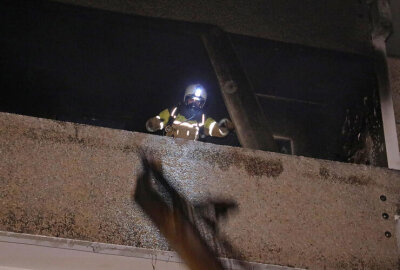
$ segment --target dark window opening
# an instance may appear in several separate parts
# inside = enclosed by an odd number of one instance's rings
[[[375,152],[365,142],[368,136],[372,137],[376,148],[383,143],[382,121],[380,115],[379,98],[377,94],[377,85],[373,61],[365,56],[308,47],[235,35],[231,38],[242,66],[254,88],[256,95],[268,121],[273,134],[279,134],[284,137],[291,138],[296,146],[295,154],[317,158],[357,163],[374,164],[374,160],[368,160],[368,153]]]
[[[279,152],[285,154],[294,154],[294,147],[293,140],[289,138],[278,136],[274,135],[273,137],[277,145],[278,149]]]

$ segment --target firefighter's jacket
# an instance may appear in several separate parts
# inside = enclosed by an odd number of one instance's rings
[[[158,130],[164,130],[166,136],[177,138],[183,138],[191,140],[197,140],[202,133],[207,136],[224,137],[228,135],[229,131],[224,128],[220,128],[217,122],[213,119],[209,117],[206,117],[204,113],[199,113],[194,117],[185,117],[184,113],[180,113],[179,107],[175,107],[171,109],[166,109],[154,118],[158,120],[159,125]]]

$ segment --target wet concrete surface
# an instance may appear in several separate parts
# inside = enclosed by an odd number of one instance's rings
[[[223,224],[223,233],[248,261],[315,269],[397,269],[399,265],[399,250],[396,243],[394,216],[400,214],[400,172],[367,166],[347,164],[252,150],[202,143],[125,131],[68,123],[4,113],[0,114],[0,230],[61,237],[163,250],[169,250],[168,244],[142,212],[131,200],[136,178],[141,169],[136,149],[141,148],[162,160],[166,175],[178,190],[195,202],[210,196],[235,199],[240,210]],[[383,213],[388,213],[388,219],[383,218]],[[391,232],[391,237],[385,236],[385,232]]]

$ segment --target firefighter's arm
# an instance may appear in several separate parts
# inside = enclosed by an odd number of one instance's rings
[[[146,125],[146,129],[150,132],[154,132],[163,129],[167,123],[170,116],[169,110],[167,109],[165,109],[158,115],[147,120]]]
[[[233,125],[231,121],[227,119],[224,119],[219,122],[221,123],[217,123],[214,119],[210,118],[207,118],[207,119],[204,126],[204,131],[206,135],[216,137],[224,137],[228,135],[229,133],[229,129],[233,129]]]

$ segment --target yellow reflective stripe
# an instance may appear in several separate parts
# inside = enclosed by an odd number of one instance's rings
[[[202,114],[202,122],[199,124],[198,125],[199,127],[204,126],[205,122],[205,114]]]
[[[228,130],[225,132],[223,132],[220,128],[219,130],[220,134],[223,136],[224,136],[228,135],[229,131]]]
[[[171,116],[175,118],[175,113],[177,109],[177,107],[175,107],[172,111]]]
[[[212,136],[212,132],[216,124],[217,124],[215,120],[214,122],[210,124],[209,129],[209,135]]]
[[[197,124],[191,124],[187,122],[183,122],[175,120],[173,123],[174,124],[187,127],[192,128],[197,128]]]

